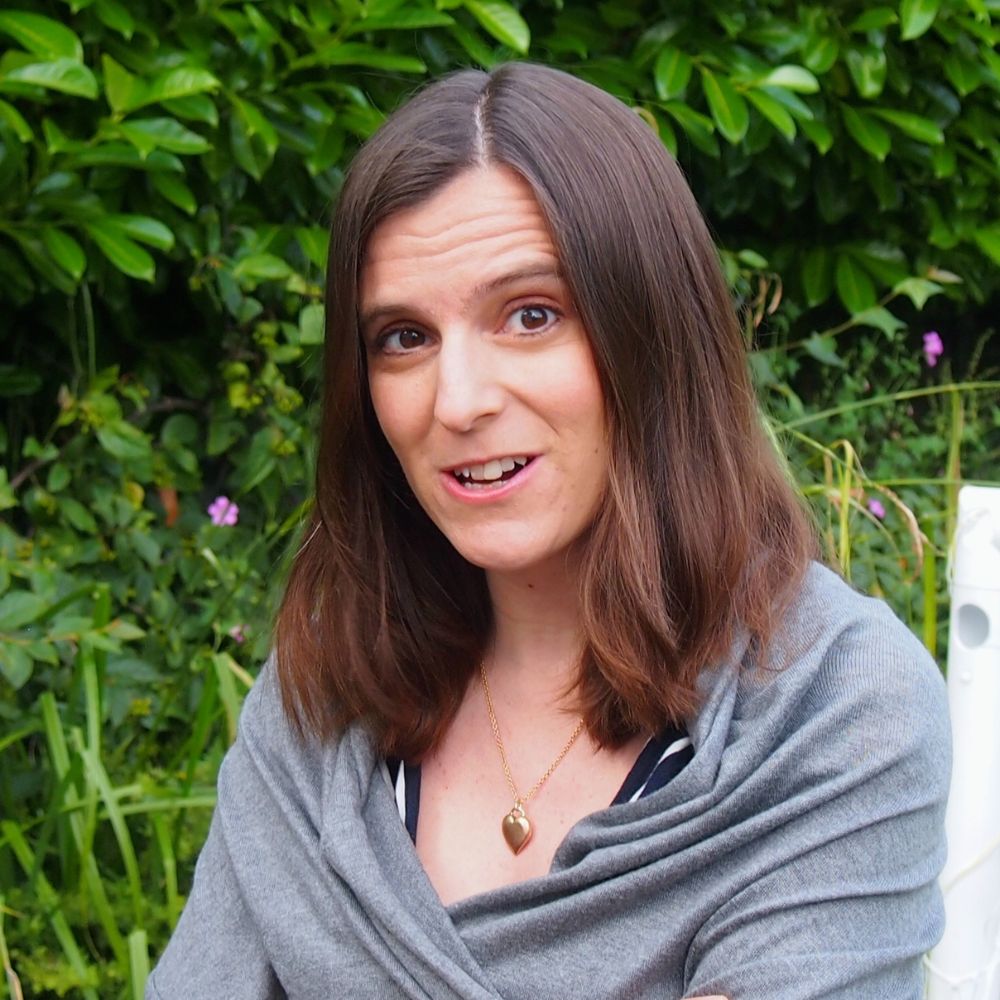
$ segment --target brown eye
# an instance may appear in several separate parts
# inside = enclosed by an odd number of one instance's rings
[[[388,353],[399,353],[406,352],[423,345],[426,336],[418,330],[410,328],[389,331],[380,341],[380,348]]]
[[[539,307],[528,307],[521,310],[520,315],[521,325],[528,330],[534,330],[542,328],[547,324],[549,310]]]

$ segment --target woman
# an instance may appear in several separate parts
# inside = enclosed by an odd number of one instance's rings
[[[150,997],[551,997],[920,997],[920,955],[938,939],[948,747],[943,685],[930,657],[889,611],[813,562],[809,526],[759,426],[737,325],[709,236],[677,166],[642,120],[607,94],[552,69],[509,63],[488,74],[467,70],[430,86],[389,119],[354,160],[333,223],[328,279],[326,379],[315,510],[277,621],[276,655],[247,699],[238,740],[220,772],[218,806],[183,918],[149,986]]]

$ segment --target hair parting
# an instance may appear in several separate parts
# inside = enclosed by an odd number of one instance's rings
[[[369,726],[382,752],[417,760],[442,738],[491,639],[492,614],[484,573],[461,557],[418,505],[374,417],[358,323],[358,289],[365,249],[376,227],[394,213],[424,201],[463,171],[489,164],[513,169],[529,183],[549,224],[565,277],[591,344],[605,399],[611,460],[605,501],[585,540],[579,595],[585,640],[576,692],[589,732],[599,744],[612,746],[687,718],[697,709],[700,672],[725,661],[742,636],[765,652],[816,548],[810,523],[764,431],[749,379],[743,340],[709,232],[678,165],[641,118],[609,94],[557,70],[510,62],[489,73],[465,70],[433,83],[394,113],[360,150],[346,177],[332,225],[327,279],[323,409],[312,519],[293,566],[276,627],[278,671],[286,708],[302,730],[327,737],[357,720]]]

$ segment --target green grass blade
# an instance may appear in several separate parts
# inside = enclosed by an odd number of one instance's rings
[[[83,761],[85,771],[97,789],[103,802],[122,857],[133,906],[133,916],[135,923],[139,923],[141,918],[143,895],[137,859],[128,825],[120,810],[119,802],[103,764],[90,748],[82,745],[82,738],[78,731],[74,731],[75,741],[79,744],[76,748]]]
[[[0,893],[0,958],[4,971],[9,995],[12,1000],[23,1000],[23,995],[19,979],[11,963],[4,930],[5,902],[4,896]]]
[[[125,941],[117,925],[86,831],[86,823],[80,810],[82,805],[78,791],[71,779],[71,764],[69,752],[55,700],[51,692],[44,692],[39,699],[52,768],[61,790],[62,800],[59,806],[66,815],[72,841],[75,847],[88,897],[119,963],[124,966],[127,956]]]
[[[131,992],[132,1000],[143,1000],[146,982],[150,973],[147,938],[145,930],[137,928],[130,933],[128,940]]]
[[[60,907],[60,900],[52,886],[38,868],[35,857],[16,824],[10,821],[1,821],[0,828],[26,875],[32,878],[39,901],[51,924],[56,937],[70,966],[83,984],[90,979],[89,971],[67,920]],[[82,986],[80,991],[85,1000],[100,1000],[93,987]]]
[[[923,628],[922,633],[923,641],[931,656],[937,658],[937,583],[936,556],[932,545],[926,544],[924,551],[924,559],[922,571],[923,593]]]

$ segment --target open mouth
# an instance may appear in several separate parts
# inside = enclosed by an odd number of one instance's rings
[[[485,490],[496,488],[514,478],[528,465],[533,461],[533,456],[509,456],[487,462],[481,465],[474,465],[452,469],[451,473],[464,488],[471,490]]]

